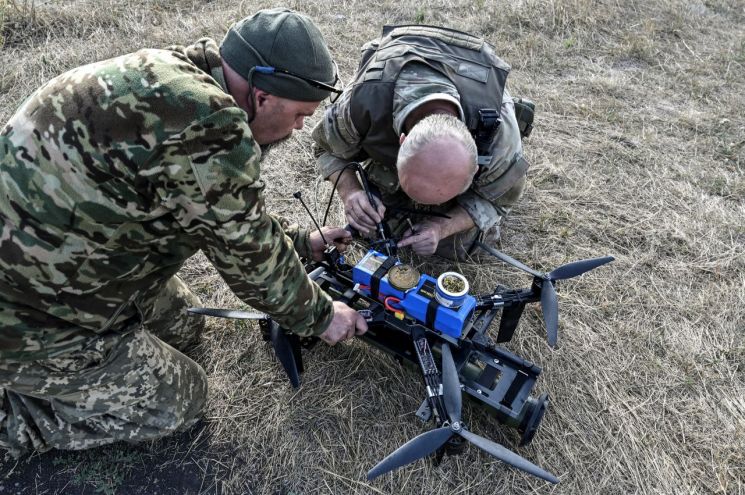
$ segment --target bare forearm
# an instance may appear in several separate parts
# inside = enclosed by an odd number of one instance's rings
[[[441,233],[441,238],[445,238],[455,234],[469,230],[475,226],[473,220],[466,210],[459,206],[456,206],[448,211],[447,215],[451,217],[450,219],[436,217],[431,220],[439,225]]]
[[[354,171],[349,169],[331,174],[328,179],[332,184],[337,183],[337,191],[343,202],[351,193],[362,189],[361,185],[358,180]],[[340,174],[342,178],[339,178]]]

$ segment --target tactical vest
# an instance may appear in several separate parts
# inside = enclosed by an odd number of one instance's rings
[[[395,164],[399,148],[399,139],[393,127],[392,102],[396,81],[403,67],[410,62],[423,63],[443,74],[455,85],[460,96],[466,124],[478,142],[490,143],[498,124],[505,83],[510,67],[495,54],[491,46],[482,39],[469,34],[441,27],[414,25],[406,26],[384,27],[382,38],[371,41],[362,47],[363,55],[353,84],[351,101],[353,125],[362,138],[361,147],[365,155],[356,158],[363,159],[368,157],[381,164],[391,166]],[[479,145],[481,155],[489,152]]]

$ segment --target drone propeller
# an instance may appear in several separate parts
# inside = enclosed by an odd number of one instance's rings
[[[443,398],[445,407],[452,424],[461,422],[462,402],[461,385],[449,345],[443,342],[441,347],[442,359],[442,368]]]
[[[515,267],[535,276],[539,278],[543,278],[544,274],[534,270],[521,262],[499,251],[492,247],[478,241],[477,240],[476,245],[490,254],[503,261],[514,266]]]
[[[506,463],[535,476],[555,484],[559,482],[558,478],[515,453],[496,443],[471,432],[467,430],[461,421],[462,401],[460,383],[454,361],[448,344],[443,342],[442,347],[442,369],[443,399],[451,424],[424,433],[419,435],[405,444],[385,458],[367,473],[368,480],[372,480],[378,476],[408,464],[433,453],[444,446],[454,435],[458,435],[498,459]]]
[[[371,480],[381,475],[425,457],[433,453],[443,446],[452,436],[453,432],[450,427],[441,427],[421,434],[406,443],[389,455],[374,467],[367,474],[367,479]]]
[[[195,307],[186,309],[188,313],[209,316],[236,319],[240,319],[263,320],[268,319],[268,315],[258,312],[212,308]]]
[[[292,346],[287,336],[276,322],[270,320],[267,314],[257,312],[212,308],[195,307],[186,309],[188,313],[209,316],[236,319],[247,319],[268,321],[269,325],[269,336],[276,356],[284,368],[293,387],[298,389],[300,382],[298,367]]]
[[[289,339],[285,333],[275,321],[270,321],[270,336],[275,355],[282,365],[293,387],[298,388],[300,384],[297,362]]]
[[[616,259],[610,256],[588,259],[572,262],[561,266],[546,274],[537,271],[486,244],[477,241],[477,246],[499,259],[534,276],[539,281],[541,290],[541,305],[547,332],[548,343],[552,348],[556,345],[558,338],[558,301],[553,283],[558,280],[564,280],[576,277]]]
[[[548,276],[552,281],[563,280],[576,277],[614,260],[615,258],[611,256],[603,257],[581,260],[566,264],[559,267],[550,272]]]

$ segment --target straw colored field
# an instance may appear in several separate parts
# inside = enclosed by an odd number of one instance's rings
[[[532,165],[527,193],[504,226],[500,249],[542,271],[575,259],[612,254],[617,262],[560,286],[560,340],[555,351],[546,345],[538,307],[528,309],[510,349],[544,368],[537,391],[550,393],[552,403],[534,442],[525,448],[515,448],[517,436],[472,407],[463,412],[472,429],[509,447],[562,478],[555,488],[508,467],[473,449],[436,467],[426,460],[370,483],[363,476],[369,467],[424,428],[413,414],[425,392],[416,374],[358,342],[331,348],[319,346],[307,355],[303,387],[293,392],[254,325],[213,320],[196,356],[210,376],[210,399],[203,423],[189,433],[147,445],[114,447],[84,452],[56,452],[0,462],[0,492],[5,493],[515,493],[698,493],[745,494],[745,93],[745,4],[740,0],[630,0],[555,0],[309,1],[286,4],[312,16],[325,34],[345,80],[352,76],[361,44],[377,36],[383,24],[423,23],[445,25],[483,35],[513,68],[509,81],[512,94],[532,98],[538,105],[536,128],[525,148]],[[271,3],[244,1],[89,0],[24,3],[0,1],[3,44],[0,54],[0,120],[4,123],[25,97],[46,80],[71,67],[145,47],[187,43],[205,35],[220,39],[229,23]],[[316,181],[308,134],[320,111],[292,139],[270,152],[263,164],[271,211],[311,224],[290,194],[299,189],[321,210],[330,188]],[[197,255],[181,272],[209,306],[240,306],[205,258]],[[481,265],[459,267],[479,291],[500,283],[518,286],[530,283],[526,275],[491,261]],[[427,263],[424,268],[439,272],[451,267],[448,263]],[[338,202],[332,210],[332,223],[343,221]]]

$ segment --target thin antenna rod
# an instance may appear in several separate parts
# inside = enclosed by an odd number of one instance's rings
[[[292,195],[301,202],[302,205],[305,209],[318,230],[325,245],[328,245],[328,242],[322,232],[321,228],[309,209],[302,198],[301,191],[297,191]]]

